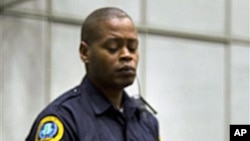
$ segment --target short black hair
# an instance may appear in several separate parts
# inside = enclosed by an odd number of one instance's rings
[[[132,22],[132,19],[127,13],[120,9],[115,7],[103,7],[105,8],[101,8],[94,11],[87,17],[82,25],[81,34],[81,41],[85,41],[87,44],[91,44],[95,41],[99,39],[100,35],[99,33],[98,24],[101,20],[105,20],[115,18],[129,18]]]

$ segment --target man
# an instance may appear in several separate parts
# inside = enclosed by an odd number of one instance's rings
[[[156,119],[153,115],[127,95],[124,88],[132,84],[136,76],[136,70],[139,56],[138,51],[138,37],[136,29],[131,18],[123,11],[117,8],[108,7],[96,10],[88,16],[82,26],[80,50],[80,56],[85,64],[87,74],[80,85],[67,92],[58,98],[45,108],[37,118],[26,140],[27,141],[158,141],[158,123]]]

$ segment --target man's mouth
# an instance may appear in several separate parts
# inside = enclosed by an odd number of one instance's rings
[[[128,66],[125,66],[121,67],[119,70],[118,68],[118,72],[122,74],[122,75],[129,76],[134,76],[136,71],[134,67]]]

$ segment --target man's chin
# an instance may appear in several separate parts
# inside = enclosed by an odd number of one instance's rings
[[[134,78],[129,78],[131,79],[127,78],[129,79],[123,80],[121,81],[120,84],[123,88],[127,87],[133,84],[134,80]]]

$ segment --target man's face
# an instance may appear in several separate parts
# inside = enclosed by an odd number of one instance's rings
[[[99,23],[100,28],[98,28],[100,34],[100,38],[95,42],[89,46],[89,52],[88,73],[89,77],[92,77],[92,80],[103,87],[113,88],[113,89],[117,88],[120,89],[132,84],[136,75],[136,71],[138,60],[139,55],[138,54],[138,45],[137,32],[132,22],[129,18],[111,18],[113,19],[104,20]]]

